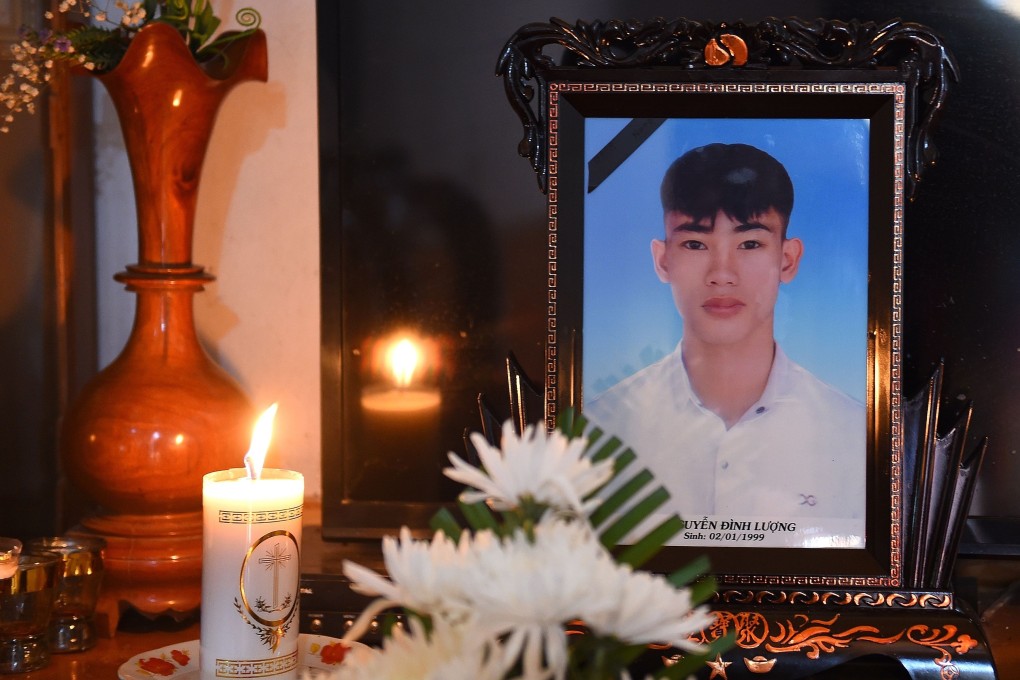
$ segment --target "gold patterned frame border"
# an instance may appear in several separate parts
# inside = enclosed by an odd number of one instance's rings
[[[728,605],[775,606],[780,605],[800,607],[858,607],[878,609],[933,610],[952,610],[955,606],[953,592],[917,591],[878,591],[856,590],[851,591],[741,590],[728,589],[715,594],[714,602]]]
[[[885,382],[883,376],[888,375],[890,419],[890,567],[887,576],[818,576],[718,574],[719,582],[751,586],[754,590],[742,591],[741,598],[773,597],[779,601],[806,600],[845,605],[878,604],[927,607],[939,602],[952,607],[952,597],[943,593],[934,598],[901,593],[890,599],[889,594],[875,593],[840,594],[821,591],[839,587],[866,589],[902,587],[902,472],[903,434],[901,404],[902,299],[905,152],[905,120],[906,86],[900,82],[791,83],[565,82],[549,82],[548,87],[548,154],[547,217],[548,223],[546,376],[545,381],[545,414],[547,427],[555,427],[560,393],[560,349],[558,336],[559,148],[559,96],[564,93],[664,93],[892,95],[894,99],[893,158],[892,290],[889,365],[883,365],[881,352],[875,351],[872,369],[875,393]],[[772,586],[807,586],[823,589],[816,592],[803,593],[756,590]],[[572,389],[576,376],[570,375],[566,389]],[[734,599],[738,591],[728,591]]]
[[[288,508],[276,510],[263,510],[252,512],[228,510],[219,510],[217,523],[232,524],[251,524],[272,523],[292,520],[301,518],[303,513],[303,506],[299,505]]]
[[[267,659],[246,659],[238,660],[217,658],[215,664],[216,677],[227,678],[256,678],[277,675],[287,672],[293,671],[298,668],[298,651],[285,655]]]

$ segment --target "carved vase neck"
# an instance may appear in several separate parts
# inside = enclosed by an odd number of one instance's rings
[[[233,42],[223,54],[207,64],[198,64],[177,31],[168,24],[155,22],[141,29],[116,68],[98,77],[110,94],[118,113],[131,168],[138,216],[139,264],[143,266],[177,267],[191,264],[194,219],[201,169],[218,109],[225,95],[241,81],[267,79],[267,52],[264,32],[257,31],[248,38]]]
[[[126,359],[138,360],[143,356],[148,360],[183,369],[198,363],[206,363],[210,361],[198,339],[193,316],[193,305],[194,295],[201,287],[170,288],[161,286],[152,287],[132,285],[128,288],[137,295],[135,318],[130,338],[122,355]]]

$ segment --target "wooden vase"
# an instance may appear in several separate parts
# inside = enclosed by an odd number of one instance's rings
[[[99,506],[97,513],[84,519],[79,530],[107,539],[105,601],[117,611],[127,605],[147,614],[186,616],[198,609],[201,589],[202,477],[206,472],[240,466],[256,419],[251,403],[237,383],[210,359],[198,340],[193,317],[193,296],[214,278],[191,261],[195,210],[201,169],[217,111],[226,94],[241,81],[267,79],[266,36],[260,31],[232,43],[224,55],[207,64],[197,63],[179,33],[167,24],[153,22],[139,31],[117,68],[98,77],[111,96],[119,116],[132,173],[137,208],[139,247],[138,262],[114,277],[138,297],[133,328],[122,353],[87,385],[68,409],[61,428],[61,452],[68,479]]]

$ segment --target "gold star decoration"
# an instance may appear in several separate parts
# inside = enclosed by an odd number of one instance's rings
[[[727,674],[726,667],[730,665],[733,662],[723,661],[720,654],[717,653],[716,659],[713,661],[706,661],[706,664],[712,671],[709,677],[709,680],[719,677],[723,680],[727,680]]]

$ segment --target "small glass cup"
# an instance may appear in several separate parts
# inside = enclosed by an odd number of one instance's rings
[[[17,571],[18,559],[23,547],[22,542],[14,538],[0,537],[0,579],[10,578]]]
[[[62,564],[58,570],[53,612],[49,627],[49,641],[51,652],[58,653],[82,651],[92,648],[96,643],[96,633],[93,621],[103,576],[103,554],[106,544],[102,538],[86,536],[69,536],[65,537],[43,537],[27,541],[26,548],[33,551],[57,553],[60,557]]]
[[[39,669],[47,665],[50,659],[50,651],[48,641],[48,627],[52,614],[57,574],[61,559],[58,554],[22,552],[18,558],[17,568],[10,577],[0,579],[0,673],[20,673]]]

